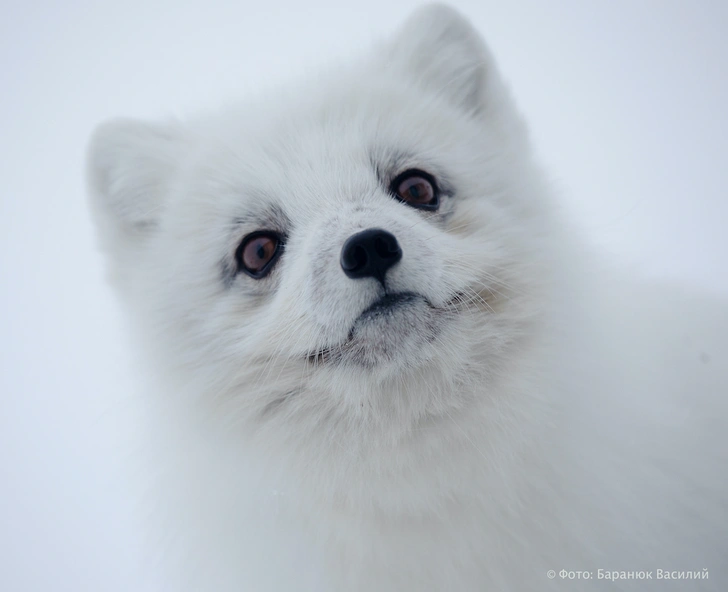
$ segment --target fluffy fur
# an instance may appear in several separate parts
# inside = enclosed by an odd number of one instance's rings
[[[448,7],[431,6],[418,10],[393,37],[360,61],[264,98],[183,122],[110,121],[96,132],[89,151],[90,196],[112,281],[132,315],[144,363],[150,371],[150,437],[147,450],[158,496],[152,511],[167,569],[167,589],[223,592],[288,590],[397,592],[565,589],[562,578],[548,579],[547,570],[589,571],[593,579],[570,584],[573,589],[648,589],[664,581],[598,580],[598,571],[709,570],[709,579],[685,584],[703,590],[725,590],[728,516],[726,473],[726,310],[676,287],[644,285],[599,263],[562,217],[531,154],[527,133],[487,49],[468,21]],[[416,293],[414,300],[386,314],[360,317],[386,290],[378,281],[348,279],[338,263],[343,242],[353,233],[375,226],[396,235],[404,257],[387,275],[386,291]],[[235,251],[244,236],[262,228],[285,235],[285,252],[269,275],[259,281],[237,271]],[[416,210],[392,198],[387,187],[395,176],[410,167],[425,170],[436,178],[443,192],[438,212]]]

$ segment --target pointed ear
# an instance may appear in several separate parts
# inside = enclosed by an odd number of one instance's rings
[[[160,125],[131,120],[113,120],[99,126],[93,135],[89,145],[87,161],[87,174],[91,204],[102,233],[109,232],[129,238],[147,234],[157,226],[164,204],[169,185],[182,157],[184,142],[181,128],[176,125]]]
[[[422,87],[471,112],[478,112],[487,108],[489,98],[498,88],[498,75],[492,58],[481,37],[468,20],[453,8],[440,4],[431,4],[418,9],[403,23],[390,42],[386,54],[388,60],[403,69],[402,74],[412,77]]]

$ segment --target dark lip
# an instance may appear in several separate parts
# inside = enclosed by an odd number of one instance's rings
[[[400,307],[405,306],[419,300],[424,302],[428,307],[435,308],[424,296],[411,292],[399,292],[386,294],[373,303],[363,311],[355,320],[345,341],[337,347],[326,347],[314,352],[310,353],[306,356],[309,362],[314,363],[322,363],[330,360],[331,353],[351,342],[353,338],[354,332],[357,324],[363,321],[387,314]]]
[[[422,301],[430,308],[443,313],[451,313],[456,314],[460,305],[465,299],[465,295],[461,292],[456,292],[444,306],[435,306],[423,295],[412,292],[402,292],[386,294],[365,309],[354,322],[346,340],[337,346],[325,347],[305,355],[309,363],[320,364],[337,359],[336,351],[345,347],[352,340],[355,327],[358,322],[381,315],[387,314],[399,307],[418,301]]]
[[[410,303],[418,299],[424,299],[423,297],[412,292],[403,292],[399,293],[386,294],[376,301],[361,313],[354,324],[364,319],[374,317],[378,315],[383,314],[393,309]]]
[[[438,312],[456,314],[461,304],[465,299],[465,294],[457,292],[442,306],[435,306],[424,295],[411,292],[398,292],[393,294],[386,294],[362,311],[352,325],[348,335],[344,341],[336,346],[324,347],[318,350],[306,354],[306,359],[312,363],[326,362],[330,360],[332,352],[345,347],[353,338],[357,322],[388,313],[397,308],[419,300],[423,302],[430,308]]]

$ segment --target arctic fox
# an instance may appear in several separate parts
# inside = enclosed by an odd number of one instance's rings
[[[533,157],[524,125],[485,44],[466,19],[448,7],[433,5],[418,9],[393,36],[356,62],[265,97],[183,122],[112,121],[99,127],[90,144],[88,168],[91,202],[112,281],[131,316],[149,378],[150,437],[146,447],[157,501],[151,508],[168,591],[268,591],[365,592],[728,589],[728,460],[727,413],[728,315],[724,306],[677,286],[651,285],[602,264],[564,217]]]

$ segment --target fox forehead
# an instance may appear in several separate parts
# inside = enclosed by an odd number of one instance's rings
[[[182,185],[191,193],[195,208],[216,210],[226,225],[267,227],[277,229],[294,221],[301,223],[319,216],[322,210],[328,212],[346,205],[357,207],[381,203],[396,176],[406,170],[416,168],[425,170],[436,178],[441,195],[449,197],[455,193],[453,151],[443,154],[440,139],[423,129],[430,123],[422,120],[422,125],[410,124],[415,133],[405,133],[403,121],[397,125],[403,129],[402,134],[380,133],[375,129],[363,129],[352,122],[329,121],[328,126],[299,126],[294,122],[284,130],[276,121],[267,126],[280,132],[245,135],[244,129],[236,133],[229,129],[199,141],[204,145],[195,164],[185,170]]]
[[[360,175],[368,175],[372,169],[382,180],[385,173],[397,172],[417,164],[421,166],[441,166],[455,147],[472,140],[472,129],[462,117],[451,117],[445,121],[441,114],[430,116],[426,112],[417,117],[412,112],[414,107],[407,112],[385,114],[356,112],[353,119],[330,118],[320,124],[305,117],[300,120],[271,117],[262,111],[252,130],[246,123],[235,123],[238,117],[222,114],[215,125],[204,122],[200,124],[200,161],[209,168],[210,177],[221,177],[221,167],[228,163],[227,169],[235,169],[242,178],[269,182],[278,179],[288,180],[294,177],[306,177],[320,181],[356,179]],[[247,113],[245,120],[257,119],[258,112]]]

